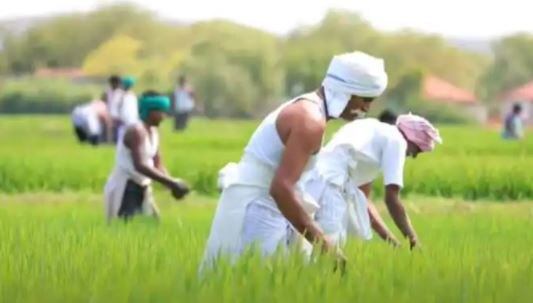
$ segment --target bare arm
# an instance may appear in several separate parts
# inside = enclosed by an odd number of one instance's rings
[[[395,223],[405,237],[409,239],[411,247],[412,248],[418,244],[417,236],[413,228],[409,218],[404,208],[399,199],[400,186],[391,184],[385,187],[385,202],[387,206],[389,212]]]
[[[325,122],[306,122],[305,119],[299,118],[295,115],[286,119],[295,118],[292,122],[292,127],[286,137],[285,148],[280,165],[271,183],[270,192],[282,214],[286,217],[296,230],[312,243],[328,243],[323,233],[320,228],[306,212],[299,196],[296,192],[295,186],[301,175],[311,155],[320,149],[321,140],[325,127]]]
[[[367,199],[368,203],[368,211],[372,227],[375,232],[384,240],[394,245],[399,245],[398,241],[394,235],[390,230],[377,209],[370,199],[370,196],[372,188],[372,183],[368,183],[358,187],[365,195]]]
[[[142,143],[146,138],[147,134],[139,128],[129,128],[126,133],[124,137],[124,142],[127,147],[131,150],[134,167],[138,172],[154,180],[171,189],[173,188],[175,181],[168,176],[157,169],[157,168],[149,166],[142,162]]]
[[[154,166],[163,174],[170,177],[170,175],[167,169],[163,163],[162,160],[161,154],[159,151],[154,158]]]

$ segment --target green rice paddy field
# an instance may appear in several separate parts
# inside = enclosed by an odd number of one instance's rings
[[[168,193],[158,187],[155,194],[162,209],[162,219],[159,224],[147,218],[138,218],[126,224],[119,221],[107,226],[103,216],[102,187],[114,161],[113,147],[94,148],[76,144],[68,117],[12,117],[0,116],[0,302],[533,302],[533,137],[517,143],[500,140],[498,131],[467,126],[440,127],[445,143],[435,152],[407,162],[403,198],[422,243],[421,250],[409,251],[407,243],[396,250],[376,238],[366,243],[351,240],[345,250],[349,260],[345,274],[333,271],[333,261],[325,255],[308,265],[297,256],[260,261],[255,255],[246,256],[234,267],[222,266],[213,272],[199,276],[198,267],[216,204],[216,177],[218,169],[229,161],[237,161],[246,142],[257,122],[195,120],[185,133],[171,133],[169,123],[162,128],[162,156],[172,174],[186,179],[194,191],[184,202],[174,202]],[[380,188],[378,181],[374,198],[385,217]]]

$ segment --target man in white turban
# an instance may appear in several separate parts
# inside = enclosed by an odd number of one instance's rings
[[[226,166],[221,176],[224,180],[219,181],[223,188],[211,229],[202,266],[211,266],[220,255],[230,256],[232,260],[252,245],[256,245],[263,256],[270,256],[278,249],[284,249],[293,244],[302,235],[311,243],[319,245],[322,251],[336,253],[338,260],[344,260],[342,252],[337,250],[334,244],[325,237],[323,232],[313,219],[313,214],[317,207],[316,203],[305,195],[299,182],[303,173],[313,167],[315,156],[321,148],[326,125],[329,120],[337,118],[352,120],[368,112],[372,99],[382,94],[387,84],[387,77],[382,60],[360,52],[335,56],[332,60],[322,87],[313,92],[302,95],[283,104],[265,118],[252,136],[239,163],[235,165]]]

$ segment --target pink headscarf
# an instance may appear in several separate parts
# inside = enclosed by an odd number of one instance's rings
[[[426,119],[416,115],[408,114],[406,115],[400,115],[397,120],[396,125],[409,141],[410,141],[417,145],[423,152],[432,151],[435,146],[435,142],[442,143],[442,139],[439,134],[438,130]]]

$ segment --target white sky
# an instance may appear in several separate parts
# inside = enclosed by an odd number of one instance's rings
[[[180,21],[193,21],[217,18],[223,18],[260,28],[277,33],[285,33],[298,25],[315,23],[321,20],[328,8],[342,8],[357,12],[377,28],[384,30],[394,30],[404,28],[410,28],[425,32],[442,34],[447,36],[473,38],[492,38],[520,31],[525,31],[533,34],[533,2],[526,0],[376,0],[264,0],[258,1],[248,0],[129,0],[154,11],[166,19],[174,19]],[[78,11],[87,11],[97,8],[99,5],[125,1],[101,0],[16,0],[12,2],[8,0],[1,0],[0,9],[0,19],[10,19],[23,16],[38,16],[54,13]]]

